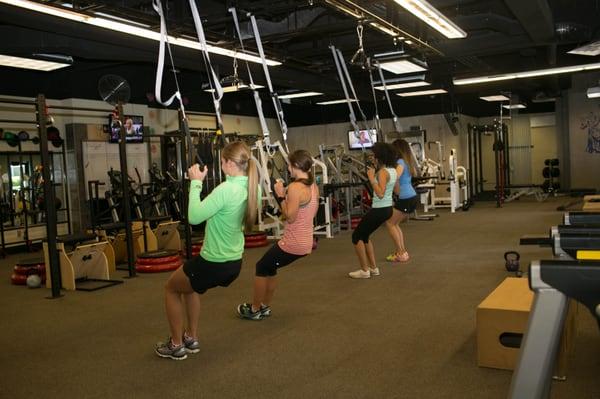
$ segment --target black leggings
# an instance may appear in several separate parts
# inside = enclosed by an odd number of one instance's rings
[[[263,256],[257,263],[255,275],[259,277],[271,277],[277,275],[277,269],[285,266],[307,255],[297,255],[286,252],[281,249],[276,242]]]
[[[352,240],[353,244],[357,244],[360,240],[364,243],[369,243],[369,236],[376,230],[386,221],[392,216],[392,206],[388,207],[378,208],[373,208],[363,216],[360,222],[352,234]]]

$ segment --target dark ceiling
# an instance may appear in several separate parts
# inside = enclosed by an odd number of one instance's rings
[[[596,62],[598,57],[570,55],[566,52],[600,37],[600,2],[587,0],[430,0],[431,4],[468,33],[467,38],[450,40],[433,30],[392,1],[356,1],[357,4],[417,39],[410,45],[371,28],[365,21],[364,45],[367,55],[401,49],[428,62],[429,77],[437,87],[444,87],[450,93],[431,97],[403,98],[392,96],[396,113],[400,116],[423,114],[460,112],[476,116],[497,114],[498,106],[479,100],[480,95],[509,91],[528,103],[528,112],[552,111],[553,103],[533,103],[531,99],[541,96],[554,96],[570,86],[570,76],[549,77],[470,86],[452,86],[452,78],[465,77]],[[285,0],[259,0],[233,1],[203,0],[197,2],[209,42],[235,49],[234,25],[226,9],[234,5],[242,16],[246,10],[256,15],[266,53],[269,57],[282,61],[283,65],[270,68],[276,91],[282,93],[290,89],[321,91],[327,95],[283,104],[289,126],[348,120],[347,105],[317,106],[313,102],[343,97],[329,46],[334,43],[349,60],[357,49],[356,19],[337,10],[322,0],[293,1]],[[73,66],[53,72],[36,72],[0,67],[1,94],[32,96],[42,92],[49,98],[83,98],[98,99],[97,83],[102,74],[117,74],[127,78],[132,88],[132,102],[157,106],[152,96],[158,46],[156,42],[41,14],[0,3],[0,53],[18,56],[45,53],[70,55],[74,60]],[[202,90],[207,81],[200,52],[174,47],[174,60],[188,108],[201,111],[212,111],[210,95]],[[91,1],[73,0],[73,9],[83,13],[100,12],[147,24],[158,30],[158,17],[147,0]],[[187,0],[164,1],[170,34],[196,37]],[[224,112],[251,115],[256,112],[249,92],[226,94],[223,103]],[[373,101],[367,72],[351,65],[350,70],[359,96],[369,115],[373,113]],[[214,65],[221,78],[232,74],[232,58],[212,56]],[[382,117],[390,116],[382,92],[378,92],[378,106]],[[252,63],[253,74],[259,83],[263,82],[260,66]],[[166,71],[164,92],[168,93],[172,86],[170,73]],[[59,7],[67,1],[37,1]],[[255,50],[253,38],[247,37],[245,47]],[[242,35],[249,31],[247,21],[242,21]],[[242,79],[247,80],[244,69],[240,68]],[[271,107],[264,105],[268,115]]]

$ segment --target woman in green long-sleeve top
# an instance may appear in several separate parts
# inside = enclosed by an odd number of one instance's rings
[[[188,176],[191,181],[189,194],[188,219],[190,224],[198,224],[206,220],[206,225],[203,245],[200,255],[189,260],[171,275],[165,287],[165,307],[171,335],[167,342],[158,345],[155,350],[158,356],[179,360],[187,359],[187,354],[200,352],[197,333],[200,305],[200,295],[209,289],[218,286],[228,286],[237,278],[240,272],[244,247],[244,225],[249,232],[256,221],[258,205],[258,180],[256,164],[251,158],[250,148],[243,142],[229,143],[222,151],[221,158],[222,171],[226,176],[226,181],[217,186],[202,202],[200,198],[202,183],[207,173],[207,168],[200,170],[199,164],[193,165],[188,171]],[[187,317],[187,326],[184,330],[184,310]]]

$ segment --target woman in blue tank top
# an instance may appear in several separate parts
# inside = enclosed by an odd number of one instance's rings
[[[392,216],[393,200],[392,196],[393,190],[397,180],[396,171],[396,154],[394,148],[390,144],[378,142],[373,145],[373,153],[377,170],[373,168],[369,168],[367,172],[368,178],[373,190],[373,195],[372,208],[362,218],[352,235],[352,240],[360,265],[360,269],[349,273],[350,278],[364,279],[373,276],[378,276],[380,272],[376,264],[374,250],[372,242],[368,237]]]
[[[410,214],[415,211],[418,201],[418,196],[412,185],[412,177],[416,172],[415,164],[409,143],[402,139],[397,139],[392,143],[398,154],[397,166],[396,170],[398,177],[394,190],[396,197],[391,217],[386,222],[387,229],[394,242],[396,248],[396,252],[387,256],[386,260],[392,262],[405,262],[411,258],[405,248],[404,237],[402,231],[399,226],[399,223],[408,220]]]

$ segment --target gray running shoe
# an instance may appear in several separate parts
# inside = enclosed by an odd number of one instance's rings
[[[198,340],[194,338],[188,336],[184,334],[182,341],[186,351],[188,353],[194,354],[199,352],[200,350],[200,346]]]
[[[252,305],[249,303],[244,303],[239,305],[238,304],[237,311],[238,313],[241,318],[252,320],[260,320],[263,318],[260,309],[255,312],[252,311]]]
[[[261,303],[260,311],[262,318],[271,316],[271,309],[269,306],[262,304]]]
[[[182,345],[177,346],[173,344],[171,339],[169,338],[166,343],[159,343],[155,349],[155,353],[159,356],[165,358],[169,358],[175,360],[183,360],[187,358],[187,355],[185,345],[181,344]]]

